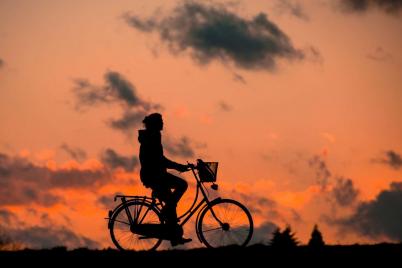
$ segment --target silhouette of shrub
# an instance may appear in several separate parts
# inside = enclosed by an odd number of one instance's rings
[[[308,246],[315,248],[320,248],[324,246],[325,244],[322,234],[319,230],[317,225],[314,225],[313,232],[312,230],[310,241],[309,239]]]
[[[295,248],[299,243],[295,237],[295,235],[292,231],[290,226],[287,226],[282,232],[279,228],[274,231],[273,236],[270,242],[270,245],[275,248],[286,249],[288,249]]]

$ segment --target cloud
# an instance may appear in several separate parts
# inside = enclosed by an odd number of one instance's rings
[[[114,201],[114,197],[117,195],[122,195],[122,193],[120,192],[116,192],[116,193],[108,195],[103,195],[99,197],[98,196],[97,203],[100,204],[103,208],[108,209],[110,209],[115,207],[116,206],[116,202]]]
[[[101,157],[101,161],[106,165],[112,169],[123,168],[126,172],[131,172],[138,166],[139,162],[137,157],[135,156],[131,156],[131,157],[119,155],[117,152],[110,148],[108,148],[102,153]]]
[[[274,219],[282,218],[282,217],[277,209],[277,203],[273,200],[266,197],[262,197],[254,193],[250,194],[240,192],[236,190],[233,190],[226,195],[233,197],[233,199],[238,200],[242,203],[246,205],[252,215],[257,214],[265,218]]]
[[[223,101],[220,101],[218,104],[218,105],[220,109],[221,110],[227,112],[231,111],[233,110],[232,106],[227,103]]]
[[[358,196],[359,192],[354,186],[352,180],[347,178],[339,177],[336,180],[336,184],[331,192],[337,204],[343,207],[349,206],[353,204],[356,200]]]
[[[66,152],[74,159],[78,161],[82,161],[86,159],[87,155],[85,151],[79,148],[73,148],[68,145],[64,143],[59,147],[62,149]]]
[[[8,225],[10,224],[18,221],[18,219],[15,214],[6,209],[0,209],[0,223],[3,225]]]
[[[110,120],[108,124],[111,128],[122,131],[128,134],[132,134],[135,127],[141,124],[144,118],[148,113],[148,112],[141,110],[126,110],[121,117],[122,118],[114,119]]]
[[[392,150],[390,150],[385,152],[385,156],[383,158],[375,159],[372,161],[375,162],[385,164],[396,170],[402,168],[402,158],[400,154]],[[1,173],[1,168],[0,171]]]
[[[35,203],[44,206],[51,206],[62,201],[62,198],[50,192],[55,189],[69,189],[73,188],[77,189],[90,188],[92,189],[100,186],[110,181],[110,175],[107,169],[85,169],[71,168],[51,169],[47,167],[37,165],[24,158],[16,157],[11,157],[5,154],[0,153],[0,205],[14,205],[31,203]]]
[[[351,216],[346,218],[334,221],[334,223],[340,225],[344,230],[353,231],[370,238],[383,238],[384,236],[395,241],[402,241],[402,182],[392,182],[389,189],[381,191],[374,200],[366,202],[362,202]]]
[[[5,64],[4,60],[0,58],[0,70]]]
[[[239,82],[243,84],[247,84],[247,82],[244,78],[244,77],[237,73],[233,73],[233,80],[237,82]]]
[[[99,248],[100,245],[95,241],[86,237],[78,235],[71,230],[64,227],[56,227],[50,226],[42,227],[38,226],[35,226],[24,229],[9,229],[8,232],[12,240],[17,241],[24,244],[28,248],[35,249],[52,248],[58,246],[65,246],[68,248],[79,248],[83,247],[90,248]]]
[[[183,136],[183,137],[176,141],[169,138],[167,139],[166,140],[163,147],[170,155],[175,156],[186,158],[192,157],[195,155],[194,150],[191,144],[191,142],[188,137]]]
[[[278,0],[275,5],[274,8],[278,13],[284,13],[289,14],[298,18],[302,20],[307,21],[309,20],[309,17],[306,13],[303,7],[300,3],[300,2],[292,0]]]
[[[73,90],[76,96],[79,105],[94,105],[100,103],[119,103],[128,107],[136,108],[140,108],[144,110],[149,110],[155,105],[143,100],[138,96],[136,87],[122,75],[120,73],[113,71],[109,71],[104,74],[105,85],[101,86],[91,84],[87,79],[74,79],[75,86]]]
[[[271,222],[267,221],[254,229],[252,238],[250,242],[250,244],[268,244],[272,238],[272,235],[275,230],[278,229],[278,226]]]
[[[227,192],[224,189],[222,194],[240,202],[245,205],[253,216],[254,220],[261,223],[254,227],[254,232],[253,237],[250,243],[252,244],[256,244],[260,243],[265,244],[269,243],[272,237],[273,232],[278,228],[278,224],[289,224],[290,221],[301,225],[305,221],[300,213],[294,209],[287,206],[284,206],[272,199],[268,197],[260,195],[254,192],[240,192],[234,189]]]
[[[359,13],[365,12],[372,9],[378,9],[387,13],[387,14],[391,14],[395,15],[399,14],[402,9],[402,0],[339,0],[339,6],[343,11],[348,12],[361,12]]]
[[[305,59],[303,51],[295,48],[289,38],[275,23],[271,21],[265,13],[260,13],[250,19],[245,19],[230,11],[222,5],[207,5],[203,3],[194,1],[182,1],[169,16],[142,19],[134,15],[125,14],[124,18],[131,27],[147,33],[157,32],[161,40],[166,43],[173,54],[178,54],[189,51],[198,64],[206,64],[216,60],[226,63],[231,63],[240,68],[252,70],[266,70],[271,71],[276,68],[278,59],[297,60]]]
[[[132,129],[140,124],[145,116],[152,111],[156,111],[161,109],[161,105],[146,101],[138,95],[136,87],[122,75],[120,73],[113,71],[109,71],[104,74],[104,85],[101,86],[92,84],[92,83],[85,79],[74,79],[74,85],[73,92],[77,100],[76,107],[78,110],[84,107],[90,107],[102,104],[119,104],[123,109],[123,113],[121,117],[116,119],[112,119],[108,121],[110,127],[124,132],[127,134],[132,134]]]
[[[392,55],[387,52],[381,47],[379,46],[373,51],[367,54],[367,58],[376,61],[386,61],[391,59],[392,57]]]
[[[41,225],[28,226],[26,222],[21,222],[17,215],[7,210],[0,210],[1,227],[13,243],[22,244],[24,247],[32,249],[40,249],[51,248],[59,246],[64,246],[70,249],[83,247],[92,248],[99,248],[100,244],[97,242],[84,236],[79,235],[68,228],[64,226],[56,225],[48,219],[45,219],[44,223]],[[43,216],[48,214],[44,214]]]
[[[323,190],[327,187],[331,173],[329,170],[325,161],[321,156],[317,155],[314,155],[308,162],[309,166],[315,170],[316,176],[315,178],[318,185],[320,185],[322,190]]]

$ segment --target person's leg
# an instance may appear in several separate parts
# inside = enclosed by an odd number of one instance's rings
[[[177,205],[177,204],[187,189],[188,187],[188,183],[183,179],[172,174],[168,173],[166,173],[163,179],[164,181],[163,183],[167,185],[172,189],[174,189],[174,190],[172,194],[172,199],[171,201]]]
[[[159,199],[165,203],[162,214],[165,219],[167,225],[171,225],[172,229],[172,233],[171,244],[174,246],[178,244],[188,243],[192,240],[183,238],[183,231],[182,227],[178,224],[176,208],[178,202],[188,187],[188,185],[186,181],[180,178],[169,173],[166,173],[161,179],[158,184],[153,189]],[[171,189],[175,190],[172,193]]]
[[[189,184],[183,179],[179,177],[173,175],[167,172],[164,178],[164,183],[170,187],[173,191],[171,195],[170,203],[167,204],[171,217],[170,222],[174,222],[175,226],[174,227],[174,233],[171,242],[172,246],[175,246],[179,244],[183,244],[192,241],[192,239],[187,239],[183,237],[183,230],[181,226],[177,224],[177,214],[176,210],[177,204],[187,189]]]
[[[177,218],[176,207],[178,202],[186,190],[188,186],[186,181],[180,178],[169,173],[165,173],[157,185],[154,186],[153,189],[160,200],[164,202],[165,204],[163,211],[163,215],[166,220],[166,223],[171,224],[177,224]],[[170,190],[173,189],[173,192]]]
[[[168,223],[177,224],[177,214],[176,210],[177,204],[180,199],[186,190],[188,186],[186,181],[180,178],[169,173],[166,173],[163,177],[161,182],[161,186],[166,189],[169,189],[169,194],[167,194],[165,190],[163,191],[165,196],[165,211],[167,218]],[[170,190],[173,189],[173,192]]]

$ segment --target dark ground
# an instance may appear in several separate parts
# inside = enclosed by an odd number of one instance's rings
[[[7,267],[53,267],[124,267],[136,267],[140,266],[147,267],[219,267],[279,267],[291,265],[301,267],[349,267],[353,265],[360,267],[366,265],[384,267],[402,267],[402,244],[381,244],[377,245],[330,246],[319,249],[314,249],[303,246],[288,250],[280,250],[261,245],[256,245],[245,248],[232,247],[215,249],[172,250],[168,251],[146,252],[121,252],[114,250],[96,250],[80,249],[68,251],[63,248],[57,248],[49,250],[26,250],[11,252],[0,252],[0,267]]]

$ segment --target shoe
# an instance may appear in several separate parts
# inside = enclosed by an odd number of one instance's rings
[[[176,246],[180,244],[183,244],[191,242],[193,240],[190,238],[184,238],[182,237],[178,239],[171,240],[171,244],[172,246]]]

